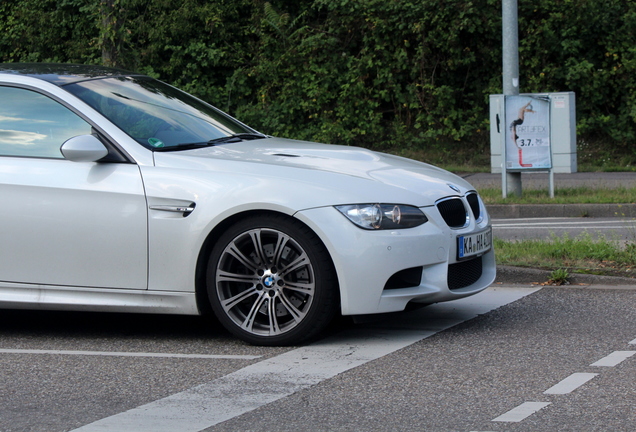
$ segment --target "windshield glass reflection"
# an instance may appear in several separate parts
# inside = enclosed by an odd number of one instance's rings
[[[157,149],[191,143],[203,143],[226,136],[256,132],[211,106],[175,88],[148,77],[119,77],[85,81],[65,86],[68,91],[74,94],[99,112],[141,144],[150,149]]]

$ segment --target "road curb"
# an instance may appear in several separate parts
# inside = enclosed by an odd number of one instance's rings
[[[497,218],[501,219],[512,218],[565,217],[636,217],[636,204],[545,204],[541,205],[527,204],[500,204],[498,205],[487,205],[487,210],[491,218]]]
[[[494,284],[538,284],[547,282],[550,277],[551,271],[539,269],[508,266],[497,266],[497,277]],[[570,285],[583,286],[595,286],[599,285],[624,288],[629,287],[636,289],[636,278],[604,276],[587,274],[580,274],[572,273],[569,279]]]

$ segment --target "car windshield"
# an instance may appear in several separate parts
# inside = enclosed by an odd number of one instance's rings
[[[67,85],[64,88],[78,97],[98,111],[139,143],[148,148],[161,151],[183,149],[223,142],[233,142],[225,137],[248,137],[252,139],[263,136],[246,126],[209,105],[173,87],[148,77],[133,76],[90,80]]]

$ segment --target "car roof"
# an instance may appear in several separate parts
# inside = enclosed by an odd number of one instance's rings
[[[44,63],[0,63],[0,74],[14,74],[33,77],[44,80],[59,86],[76,82],[102,78],[132,76],[141,76],[139,74],[120,69],[97,65],[62,64]]]

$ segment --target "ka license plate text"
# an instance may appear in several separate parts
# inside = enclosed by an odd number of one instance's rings
[[[486,231],[466,236],[461,236],[457,237],[458,245],[458,259],[461,259],[482,254],[490,250],[492,246],[492,231],[490,228]]]

